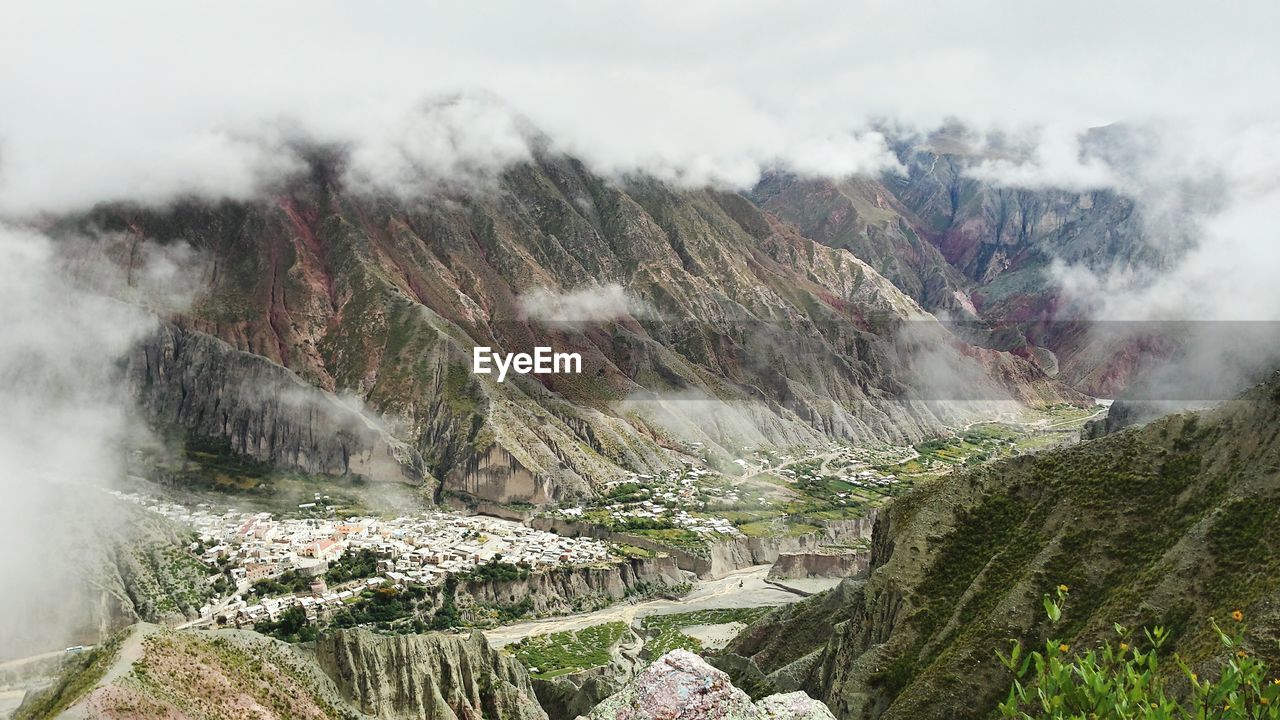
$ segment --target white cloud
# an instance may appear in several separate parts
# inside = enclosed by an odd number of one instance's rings
[[[1082,130],[1060,125],[1048,125],[1036,129],[1030,141],[1032,148],[1028,157],[1016,159],[998,157],[984,160],[970,171],[970,175],[993,184],[1037,189],[1052,188],[1082,191],[1113,188],[1118,180],[1112,168],[1101,158],[1084,154],[1081,147]]]
[[[516,113],[496,98],[483,94],[460,94],[437,98],[411,111],[389,126],[377,128],[374,134],[368,134],[351,149],[349,177],[369,190],[387,190],[406,196],[421,195],[443,185],[480,189],[491,187],[501,171],[513,164],[531,159],[532,128]]]
[[[921,9],[906,3],[731,0],[643,3],[502,0],[484,5],[382,4],[370,7],[331,0],[256,3],[240,0],[194,6],[150,0],[89,4],[52,0],[9,8],[0,37],[0,215],[64,211],[109,198],[160,202],[184,193],[244,197],[300,165],[287,148],[299,139],[347,147],[351,181],[412,196],[444,182],[484,188],[505,165],[528,158],[533,144],[572,154],[608,176],[642,172],[689,185],[748,186],[766,169],[781,166],[809,175],[872,173],[897,167],[877,128],[928,130],[951,118],[984,133],[1032,138],[1025,158],[994,159],[974,172],[1009,186],[1115,189],[1137,199],[1152,243],[1191,250],[1159,271],[1086,278],[1072,268],[1078,286],[1108,297],[1103,316],[1270,317],[1279,312],[1271,223],[1280,213],[1274,183],[1280,172],[1280,94],[1265,91],[1280,72],[1280,46],[1272,37],[1280,5],[1262,0],[1223,4],[1095,0],[1053,5],[987,0]],[[1086,129],[1118,122],[1135,129],[1129,158],[1079,153]]]
[[[0,33],[0,205],[10,213],[64,209],[106,198],[162,200],[185,191],[239,197],[256,191],[261,181],[297,166],[280,148],[292,136],[347,144],[366,180],[392,182],[487,171],[527,155],[523,121],[544,133],[552,148],[574,153],[605,173],[646,172],[692,184],[745,185],[774,164],[813,174],[873,172],[895,165],[872,128],[883,122],[928,128],[951,116],[981,129],[1056,125],[1073,131],[1117,120],[1140,122],[1162,117],[1245,120],[1277,116],[1280,97],[1257,90],[1270,85],[1280,54],[1269,34],[1280,8],[1260,1],[1213,8],[1200,3],[1081,3],[1035,8],[1010,0],[984,0],[922,12],[908,5],[872,2],[581,3],[573,0],[460,6],[400,4],[359,7],[336,1],[252,3],[238,0],[195,7],[145,0],[93,5],[53,1],[10,8]],[[440,98],[499,97],[509,115],[472,102],[432,106]],[[1071,182],[1093,182],[1095,168],[1085,168]],[[1047,169],[1031,179],[1052,183]]]
[[[642,315],[648,312],[648,306],[643,301],[630,295],[623,287],[614,282],[598,286],[588,286],[565,292],[558,292],[545,288],[537,288],[522,295],[519,300],[521,310],[528,318],[550,325],[572,325],[604,322],[628,316]]]
[[[180,251],[144,253],[131,283],[103,261],[78,266],[70,262],[83,248],[57,244],[31,231],[0,225],[0,323],[6,338],[0,346],[0,501],[6,516],[0,527],[0,585],[19,591],[0,593],[0,655],[32,649],[46,650],[63,633],[83,628],[88,618],[78,564],[100,556],[85,544],[96,539],[91,530],[118,520],[106,495],[96,491],[120,479],[125,441],[146,428],[130,419],[130,400],[120,380],[118,361],[157,321],[141,306],[90,291],[94,288],[127,289],[132,301],[165,304],[185,295],[172,286],[187,276],[174,268],[189,257]],[[28,643],[47,643],[33,649]]]

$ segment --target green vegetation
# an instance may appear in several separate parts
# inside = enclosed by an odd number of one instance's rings
[[[629,632],[623,622],[612,622],[576,631],[567,631],[525,638],[511,648],[516,657],[539,678],[551,678],[610,663],[612,648]]]
[[[649,490],[634,482],[626,482],[613,487],[603,496],[602,500],[611,503],[636,503],[649,498],[651,494]]]
[[[291,569],[274,578],[265,578],[254,582],[249,591],[258,597],[270,597],[308,592],[313,578],[301,576],[296,570]]]
[[[622,558],[633,559],[633,558],[642,559],[651,558],[659,555],[656,551],[624,543],[612,543],[609,550],[612,554]]]
[[[1098,648],[1092,656],[1057,653],[1077,685],[1157,689],[1188,712],[1164,717],[1195,717],[1191,684],[1177,660],[1205,676],[1206,697],[1227,697],[1217,711],[1250,693],[1240,658],[1223,657],[1224,642],[1216,627],[1197,618],[1225,618],[1238,609],[1255,618],[1247,636],[1243,623],[1224,624],[1231,654],[1240,651],[1275,670],[1280,664],[1273,599],[1280,590],[1280,509],[1280,408],[1274,387],[1263,387],[1241,401],[1212,412],[1171,416],[1137,428],[1042,453],[1022,455],[974,468],[958,468],[900,496],[882,512],[888,528],[881,565],[865,580],[847,580],[827,598],[815,597],[776,612],[734,641],[731,651],[753,663],[735,672],[771,674],[813,652],[825,675],[820,691],[835,699],[857,696],[897,717],[928,719],[987,716],[1007,695],[1013,678],[991,653],[1012,635],[1022,648]],[[1039,705],[1043,678],[1018,674],[1027,695],[1018,697],[1014,709],[1031,717],[1090,717],[1090,710],[1052,714]],[[1051,626],[1041,619],[1039,589],[1059,582],[1071,587],[1070,602]],[[1149,664],[1152,651],[1160,664],[1155,683],[1115,653],[1121,641]],[[1050,653],[1042,653],[1026,673],[1052,667]],[[1131,637],[1115,640],[1113,623],[1140,630]],[[1158,649],[1141,629],[1160,627]],[[1148,717],[1097,711],[1098,718]],[[1015,670],[1022,672],[1029,656],[1024,650]],[[970,700],[962,710],[952,704],[958,696]],[[999,429],[973,428],[993,436]]]
[[[55,684],[28,697],[14,715],[14,720],[42,720],[55,717],[95,687],[114,662],[125,636],[123,632],[114,635],[87,652],[83,652],[74,658]]]
[[[998,707],[1000,718],[1028,719],[1121,718],[1137,720],[1280,719],[1280,679],[1274,679],[1266,664],[1249,652],[1244,641],[1243,613],[1234,610],[1229,632],[1210,620],[1224,655],[1213,675],[1202,678],[1182,659],[1173,655],[1174,670],[1168,667],[1167,631],[1157,626],[1136,639],[1133,632],[1117,623],[1114,638],[1081,654],[1072,654],[1070,646],[1055,639],[1046,640],[1044,652],[1032,651],[1024,656],[1022,643],[1014,639],[1010,653],[999,660],[1015,676],[1007,697]],[[1051,623],[1059,623],[1069,588],[1059,585],[1056,599],[1044,594],[1044,609]],[[1174,690],[1175,681],[1186,690]]]
[[[291,606],[282,612],[276,620],[264,620],[257,623],[254,628],[257,632],[274,637],[287,642],[305,642],[314,641],[318,631],[316,627],[309,623],[302,608],[298,606]]]
[[[913,643],[898,653],[872,680],[893,698],[931,664],[951,659],[923,657],[924,644],[990,644],[998,639],[989,618],[1002,598],[1020,581],[1059,578],[1079,590],[1071,617],[1062,630],[1079,633],[1105,603],[1137,622],[1144,572],[1178,541],[1221,494],[1223,478],[1201,475],[1200,447],[1216,438],[1193,427],[1179,426],[1167,450],[1131,432],[1049,453],[1013,460],[994,469],[984,468],[953,480],[957,485],[989,484],[1000,491],[983,493],[977,505],[957,513],[952,530],[937,540],[938,551],[919,584],[919,611],[911,617]],[[894,512],[909,517],[921,495],[900,500]],[[1180,640],[1176,633],[1170,633],[1171,644]],[[1146,623],[1161,620],[1147,615]]]
[[[476,566],[469,571],[458,576],[460,581],[495,582],[524,580],[530,576],[530,568],[526,565],[503,562],[500,557],[494,557],[487,563]]]
[[[656,542],[676,549],[680,549],[698,555],[706,555],[708,551],[706,540],[703,536],[688,529],[671,527],[663,529],[647,529],[630,531],[635,535],[648,538]]]
[[[433,590],[421,585],[410,585],[402,589],[389,586],[367,589],[332,616],[331,625],[337,628],[347,628],[365,625],[371,625],[383,630],[410,632],[421,632],[427,629],[445,629],[461,624],[457,619],[456,608],[452,602],[452,585],[446,581],[446,601],[441,608],[433,613],[434,603],[428,596]],[[429,625],[421,619],[430,615],[434,621]]]
[[[234,452],[228,440],[211,438],[191,434],[183,440],[184,456],[188,462],[178,471],[176,479],[183,485],[208,489],[233,492],[252,492],[264,490],[271,470],[271,465]]]
[[[683,628],[700,625],[716,625],[737,622],[749,625],[769,612],[770,608],[765,607],[710,609],[683,613],[647,616],[642,622],[642,626],[648,636],[644,649],[645,657],[656,658],[674,649],[684,649],[693,652],[701,652],[703,648],[702,642],[681,632]]]
[[[166,448],[161,452],[145,453],[138,463],[154,469],[156,477],[185,496],[192,491],[207,491],[230,494],[273,512],[299,513],[298,503],[311,502],[316,491],[329,496],[313,513],[344,516],[369,514],[361,498],[368,479],[358,474],[344,476],[318,475],[278,468],[271,464],[236,453],[227,440],[196,435],[169,435],[165,437]]]
[[[325,582],[331,586],[375,576],[377,572],[378,555],[372,550],[365,548],[352,553],[347,553],[333,563],[324,574]],[[264,597],[308,593],[314,578],[303,576],[291,569],[274,578],[265,578],[254,583],[251,589],[258,597]]]
[[[193,613],[213,596],[213,589],[207,582],[208,568],[182,545],[187,538],[172,536],[162,523],[157,523],[154,517],[138,520],[140,532],[121,547],[120,553],[127,553],[131,560],[128,564],[136,571],[129,573],[131,598],[141,617],[150,621],[157,620],[169,615]]]
[[[372,550],[365,548],[352,553],[346,553],[331,565],[325,574],[326,582],[331,585],[336,585],[354,580],[372,577],[377,574],[378,555]]]

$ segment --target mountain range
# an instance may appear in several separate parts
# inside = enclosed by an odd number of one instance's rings
[[[968,176],[977,159],[933,142],[901,147],[906,174],[825,182],[772,173],[749,194],[682,189],[650,179],[605,180],[567,156],[544,155],[504,172],[488,186],[411,198],[344,188],[340,152],[310,152],[309,170],[256,202],[191,199],[161,208],[113,203],[50,223],[54,235],[95,234],[129,267],[140,244],[189,244],[201,260],[194,304],[175,315],[130,361],[131,377],[153,424],[286,469],[423,483],[434,497],[537,505],[590,494],[601,480],[665,468],[696,444],[723,465],[744,446],[802,444],[830,437],[862,443],[919,441],[1008,404],[1088,403],[1087,395],[1115,393],[1140,364],[1142,352],[1097,353],[1081,326],[1055,320],[1060,296],[1046,265],[1059,253],[1113,263],[1140,262],[1140,228],[1131,203],[1113,194],[1010,190]],[[522,376],[502,382],[470,372],[470,352],[478,344],[513,353],[543,345],[583,355],[582,375]]]

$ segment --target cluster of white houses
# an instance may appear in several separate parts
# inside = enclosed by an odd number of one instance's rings
[[[709,498],[733,501],[738,499],[737,490],[722,490],[699,482],[702,478],[719,475],[686,461],[683,468],[658,474],[632,474],[605,484],[607,490],[627,483],[639,486],[637,497],[604,505],[613,520],[623,523],[629,519],[650,520],[663,520],[676,526],[702,534],[739,535],[740,531],[727,519],[690,514],[689,510],[705,510]],[[559,514],[569,517],[579,517],[585,512],[584,507],[558,509]]]
[[[209,567],[226,569],[240,591],[228,601],[202,609],[202,616],[207,614],[241,627],[266,618],[274,619],[283,610],[294,605],[302,606],[310,618],[328,608],[337,608],[369,585],[416,583],[429,585],[442,581],[447,574],[467,571],[494,560],[527,566],[535,571],[563,565],[589,565],[609,560],[608,544],[592,539],[564,537],[498,518],[429,512],[389,519],[368,517],[283,519],[269,513],[215,512],[203,505],[193,509],[135,494],[114,494],[194,529],[204,546],[201,558]],[[341,588],[328,588],[323,578],[330,563],[349,553],[367,549],[378,555],[378,576],[345,583]],[[309,593],[261,600],[246,591],[254,582],[278,576],[290,570],[314,579]]]

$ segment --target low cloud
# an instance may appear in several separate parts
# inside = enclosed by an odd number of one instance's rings
[[[565,292],[558,292],[545,288],[539,288],[523,294],[519,300],[521,311],[529,319],[551,326],[570,326],[606,322],[629,316],[642,316],[650,313],[648,306],[641,300],[633,296],[619,284],[609,283],[599,286],[588,286]]]
[[[642,423],[659,429],[669,437],[689,445],[698,444],[706,451],[718,455],[721,460],[734,457],[743,447],[765,445],[788,446],[818,442],[821,438],[817,431],[800,421],[781,417],[763,403],[750,400],[723,400],[701,389],[688,388],[663,392],[636,391],[612,408],[621,416],[638,418]]]
[[[1280,125],[1258,120],[1240,123],[1151,125],[1139,133],[1126,133],[1106,150],[1115,191],[1132,199],[1154,260],[1135,264],[1089,265],[1054,260],[1048,271],[1063,293],[1065,307],[1098,324],[1110,344],[1159,335],[1171,337],[1178,348],[1172,358],[1155,358],[1161,363],[1135,391],[1148,398],[1163,399],[1171,410],[1180,404],[1224,399],[1260,378],[1280,362],[1280,284],[1275,282],[1273,268],[1280,266],[1280,245],[1275,242],[1273,226],[1280,209]]]
[[[351,147],[346,179],[355,187],[373,191],[388,191],[405,198],[427,195],[441,189],[476,192],[493,189],[500,174],[511,165],[532,160],[536,133],[530,123],[496,97],[483,93],[461,93],[434,99],[406,113],[385,126],[374,129]]]
[[[1264,92],[1280,57],[1270,33],[1280,9],[1261,0],[1221,6],[1184,2],[1119,7],[1099,0],[1034,10],[1012,0],[984,0],[926,13],[904,4],[781,4],[755,0],[646,7],[553,0],[540,5],[503,0],[486,9],[408,5],[358,10],[338,1],[259,3],[231,0],[194,9],[151,0],[123,0],[108,7],[52,0],[15,7],[0,34],[0,213],[64,212],[112,198],[159,203],[183,194],[245,198],[302,166],[290,148],[300,141],[341,146],[350,152],[352,180],[408,189],[488,173],[529,156],[527,124],[537,129],[536,146],[572,154],[606,175],[648,174],[690,186],[750,187],[762,170],[778,168],[814,175],[873,174],[897,166],[877,127],[932,128],[951,117],[980,130],[1062,126],[1058,140],[1028,164],[989,169],[1016,182],[1093,186],[1102,180],[1097,166],[1072,161],[1071,133],[1116,121],[1276,118],[1280,99]],[[885,28],[910,28],[910,42]]]
[[[136,342],[155,327],[156,317],[138,302],[170,302],[185,295],[174,288],[183,282],[174,263],[185,254],[179,250],[151,252],[135,269],[137,284],[112,264],[93,262],[78,266],[85,243],[61,244],[30,230],[0,225],[0,325],[5,331],[5,341],[0,347],[0,503],[5,509],[5,522],[0,524],[0,583],[7,589],[0,597],[0,646],[7,655],[46,650],[79,632],[96,632],[92,601],[80,595],[85,573],[99,573],[101,569],[80,566],[101,555],[93,551],[94,529],[110,528],[120,520],[114,501],[99,491],[117,481],[123,473],[125,448],[147,432],[131,415],[131,403],[120,380],[120,361]],[[133,289],[136,302],[127,302],[91,289]]]
[[[988,158],[968,171],[968,175],[995,185],[1039,189],[1051,188],[1078,191],[1114,188],[1119,180],[1110,166],[1101,158],[1085,154],[1081,142],[1084,130],[1056,125],[1034,130],[1029,141],[1032,149],[1022,158]]]

